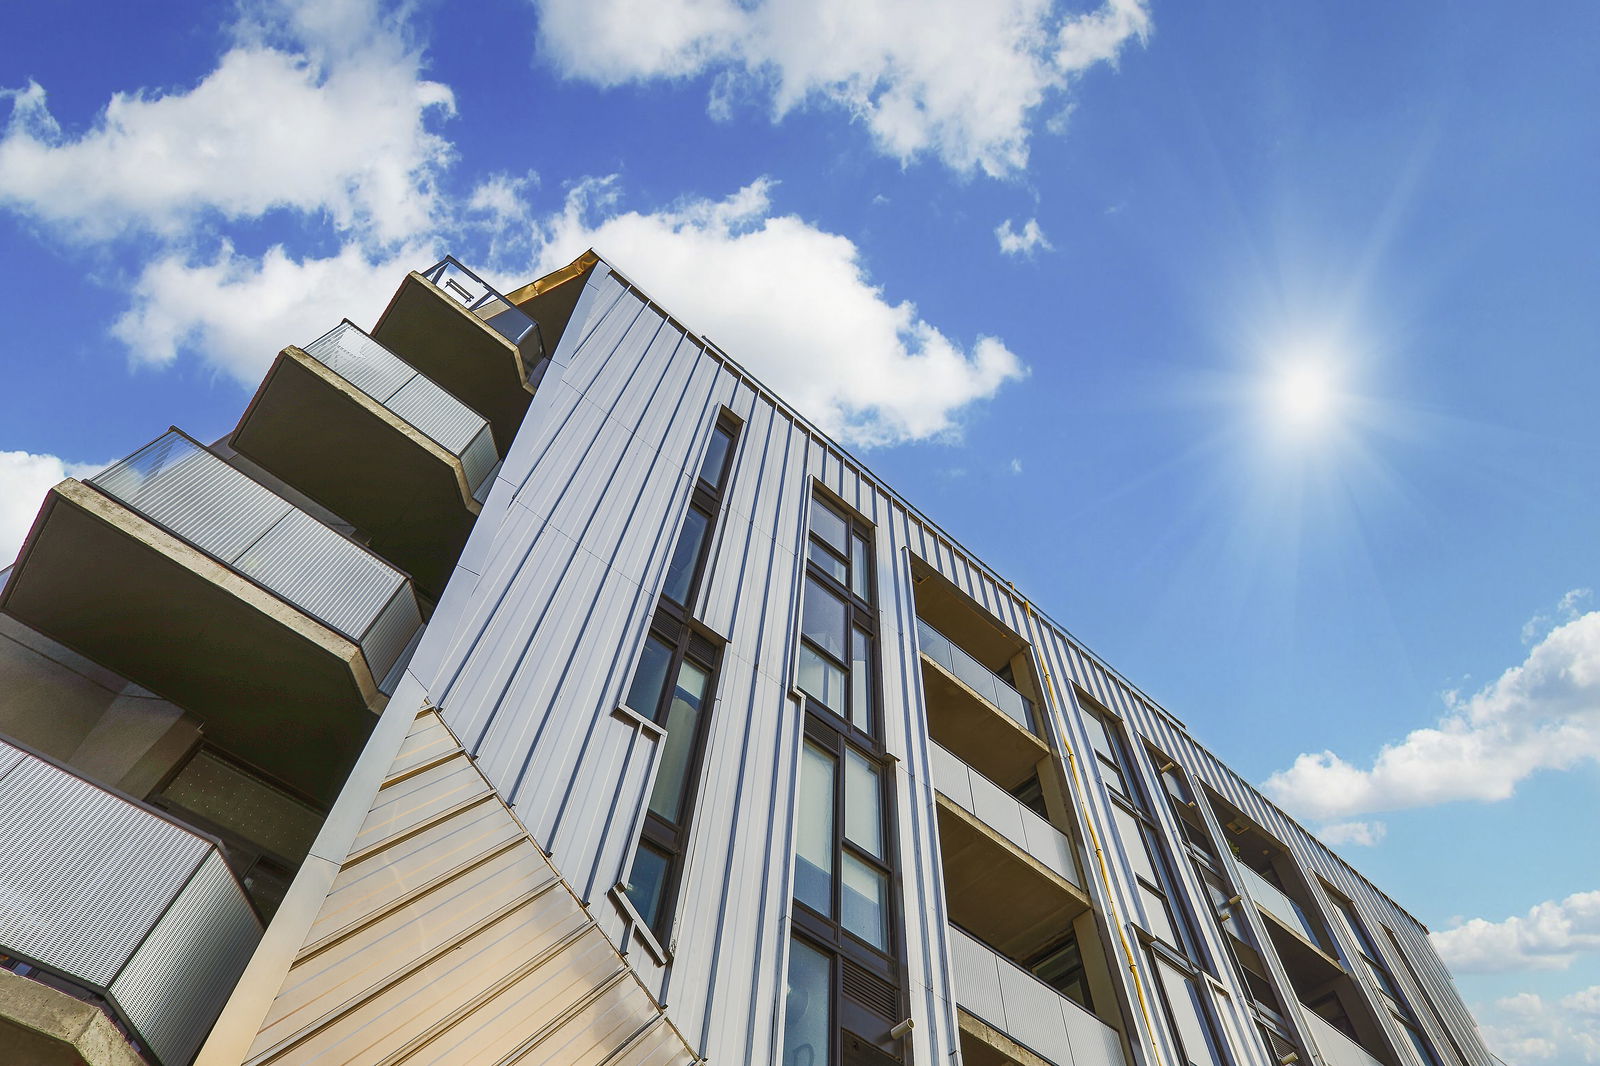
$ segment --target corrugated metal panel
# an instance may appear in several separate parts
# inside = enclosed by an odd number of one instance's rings
[[[345,635],[359,639],[368,625],[405,581],[404,576],[374,555],[365,552],[307,514],[296,510],[285,514],[248,549],[231,561],[236,569]],[[385,672],[374,664],[375,675]]]
[[[262,930],[242,890],[219,852],[212,851],[111,985],[110,994],[141,1039],[163,1063],[178,1065],[192,1060],[253,952]]]
[[[418,376],[414,369],[353,324],[345,321],[311,343],[303,350],[380,403],[385,403],[409,381]]]
[[[460,455],[487,424],[482,417],[429,379],[418,374],[386,402],[386,406],[453,454]]]
[[[482,501],[478,494],[498,465],[500,460],[495,448],[491,429],[485,421],[478,431],[461,451],[460,457],[468,486],[472,489],[475,497]]]
[[[388,676],[413,640],[422,624],[419,606],[408,585],[396,589],[388,602],[371,622],[360,640],[363,653],[375,678],[388,685],[394,680]]]
[[[107,986],[210,850],[210,843],[39,759],[26,755],[0,782],[0,946],[98,986]]]

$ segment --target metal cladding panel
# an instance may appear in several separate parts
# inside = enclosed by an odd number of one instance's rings
[[[242,890],[219,852],[212,851],[111,985],[109,992],[141,1039],[162,1063],[174,1066],[190,1062],[215,1021],[260,939],[262,929]]]
[[[999,971],[1001,960],[995,953],[960,929],[951,926],[949,933],[951,948],[951,983],[956,1002],[975,1016],[1003,1031],[1007,1031],[1005,1001],[1002,996]]]
[[[460,456],[467,447],[487,426],[486,420],[430,379],[418,373],[384,404],[389,409],[453,454]]]
[[[176,432],[170,432],[88,481],[219,559],[230,563],[276,522],[293,509],[288,502]]]
[[[363,392],[382,403],[387,403],[406,383],[419,376],[417,371],[347,320],[305,347],[305,351]]]
[[[360,642],[363,654],[373,675],[385,692],[390,691],[390,682],[396,680],[389,675],[418,634],[422,626],[420,608],[410,585],[406,584],[396,589],[388,602],[371,621]]]
[[[406,579],[401,573],[300,510],[292,510],[265,532],[250,548],[231,561],[236,569],[346,636],[358,640]],[[386,671],[373,663],[373,672],[380,676]]]
[[[212,847],[208,842],[140,808],[29,754],[0,781],[0,947],[100,987],[108,986]],[[16,750],[0,741],[0,750]]]

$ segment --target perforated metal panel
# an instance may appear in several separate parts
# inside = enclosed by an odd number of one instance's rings
[[[219,852],[212,851],[111,985],[109,993],[130,1025],[164,1065],[188,1063],[209,1031],[260,938],[261,928],[241,889]]]
[[[109,983],[212,847],[208,842],[31,755],[22,754],[18,764],[0,780],[0,946],[100,987]],[[0,741],[0,751],[15,756],[16,750]]]

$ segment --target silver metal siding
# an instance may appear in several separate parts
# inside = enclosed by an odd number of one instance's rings
[[[1056,683],[1056,702],[1047,703],[1053,745],[1089,750],[1066,686],[1075,682],[1285,841],[1302,860],[1428,954],[1413,922],[1203,750],[1172,720],[1046,617],[1030,613],[1018,594],[733,366],[682,333],[655,308],[611,276],[597,280],[584,329],[567,336],[502,469],[496,492],[515,489],[497,520],[481,520],[462,560],[472,592],[451,614],[452,628],[423,642],[430,694],[491,781],[514,803],[536,838],[552,844],[563,872],[594,895],[623,875],[629,840],[616,844],[627,806],[646,794],[649,761],[639,759],[637,731],[611,714],[629,679],[710,423],[725,405],[745,421],[696,614],[727,639],[681,898],[718,904],[686,907],[678,917],[668,1000],[673,1018],[702,1053],[724,1061],[771,1061],[776,1017],[748,1006],[781,1000],[799,714],[788,693],[808,481],[814,476],[877,523],[886,742],[902,762],[896,769],[904,911],[927,919],[908,923],[906,946],[918,1061],[946,1058],[956,1045],[920,676],[911,642],[912,601],[907,553],[922,558],[1033,645]],[[1090,793],[1082,799],[1114,866],[1110,896],[1123,916],[1135,913],[1135,894],[1091,758],[1079,758]],[[1096,901],[1107,901],[1096,870],[1087,887]],[[1451,988],[1429,988],[1436,1000],[1459,1003]],[[1120,959],[1112,959],[1131,1001],[1133,993]]]
[[[110,994],[146,1045],[168,1066],[187,1063],[194,1057],[259,941],[262,930],[244,894],[219,852],[211,852],[110,986]]]

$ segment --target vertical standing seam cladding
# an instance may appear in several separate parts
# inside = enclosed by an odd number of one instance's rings
[[[1078,644],[805,422],[609,271],[597,268],[500,473],[457,576],[471,592],[443,600],[432,626],[448,630],[414,669],[480,767],[576,885],[588,886],[598,920],[620,939],[624,921],[594,891],[624,878],[633,840],[618,827],[634,825],[617,800],[648,795],[648,761],[637,758],[637,732],[612,713],[625,691],[712,426],[723,407],[743,422],[694,617],[727,640],[710,719],[679,905],[670,926],[671,979],[640,951],[629,957],[643,979],[670,1001],[672,1018],[701,1053],[726,1062],[771,1062],[781,1012],[750,1009],[783,1000],[795,770],[802,722],[790,686],[806,507],[816,482],[875,524],[880,664],[887,749],[899,760],[896,795],[908,992],[917,1022],[909,1046],[917,1061],[944,1061],[956,1047],[950,951],[939,868],[908,556],[922,560],[1030,645],[1054,682],[1055,698],[1031,709],[1056,752],[1089,750],[1071,693],[1076,684],[1284,842],[1302,866],[1356,901],[1365,921],[1393,929],[1407,946],[1475,1066],[1490,1062],[1417,923],[1197,745],[1175,721]],[[1138,913],[1105,800],[1087,796],[1086,808],[1105,847],[1118,913]],[[1242,1012],[1223,1021],[1240,1047],[1254,1024]],[[1120,956],[1111,961],[1130,1003],[1137,999]],[[1076,1066],[1116,1061],[1103,1047],[1086,1051]],[[1222,975],[1235,1003],[1249,1002],[1233,974]],[[1091,792],[1099,787],[1089,760],[1080,759]],[[1197,887],[1189,886],[1197,912],[1208,906]],[[1097,868],[1088,890],[1104,903]],[[1144,1040],[1142,1022],[1130,1020],[1129,1035]]]

